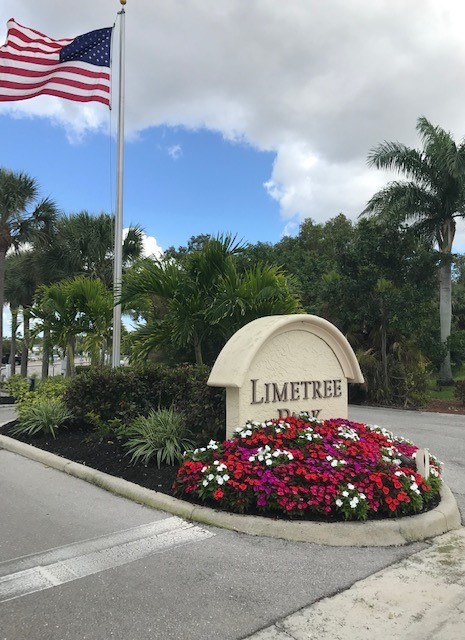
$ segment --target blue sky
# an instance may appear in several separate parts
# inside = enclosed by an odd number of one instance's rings
[[[263,185],[269,178],[275,154],[256,150],[246,143],[226,141],[220,134],[206,130],[189,131],[181,127],[150,127],[125,143],[124,225],[140,224],[148,236],[154,236],[161,247],[185,244],[192,235],[230,231],[249,242],[264,241],[277,242],[283,230],[278,203],[270,197]],[[37,178],[43,195],[51,196],[66,213],[85,210],[95,213],[114,210],[115,192],[115,141],[104,132],[89,132],[80,140],[68,140],[65,129],[44,118],[13,118],[4,113],[0,118],[0,165],[16,171],[24,171]]]

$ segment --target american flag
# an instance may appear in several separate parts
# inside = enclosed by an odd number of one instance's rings
[[[0,101],[16,101],[35,97],[42,94],[46,94],[82,102],[97,101],[110,106],[110,65],[112,28],[103,28],[69,39],[54,40],[38,31],[23,26],[12,19],[7,22],[8,30],[6,44],[0,48]]]

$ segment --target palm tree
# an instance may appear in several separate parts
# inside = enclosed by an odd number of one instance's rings
[[[24,242],[30,240],[33,231],[47,228],[50,222],[55,219],[57,212],[55,204],[47,197],[38,202],[38,186],[35,180],[24,173],[10,171],[0,167],[0,337],[3,337],[3,308],[5,300],[5,266],[6,254],[11,247],[18,247]],[[2,356],[2,340],[0,340],[0,363]],[[35,205],[34,209],[30,212],[27,210]]]
[[[111,329],[113,305],[113,298],[111,293],[100,280],[81,275],[74,278],[49,285],[40,286],[37,297],[37,303],[34,309],[34,315],[38,322],[37,331],[49,330],[55,343],[61,347],[67,359],[66,376],[74,376],[74,363],[76,336],[85,334],[85,341],[93,356],[93,364],[96,364],[98,358],[96,354],[103,348],[103,344],[111,334]]]
[[[55,272],[63,279],[77,275],[84,274],[102,280],[110,290],[113,285],[114,219],[108,214],[103,212],[97,215],[93,215],[85,211],[61,217],[58,221],[55,234],[44,253],[46,268]],[[127,266],[141,256],[143,247],[142,238],[142,231],[138,226],[130,227],[123,244],[123,265]]]
[[[14,357],[15,351],[13,351],[15,327],[14,322],[17,324],[17,309],[21,306],[23,318],[23,342],[21,360],[21,375],[27,377],[27,370],[30,341],[30,328],[31,310],[34,300],[34,296],[38,285],[36,264],[35,263],[35,255],[33,249],[29,249],[14,253],[8,256],[6,260],[6,268],[5,293],[6,299],[12,303],[12,347],[10,359]]]
[[[298,313],[301,309],[300,304],[288,286],[288,279],[278,267],[260,264],[253,268],[239,272],[236,258],[242,247],[229,235],[208,239],[198,248],[180,258],[178,262],[170,258],[161,261],[145,260],[134,266],[128,273],[123,285],[122,304],[141,311],[146,322],[135,333],[136,352],[145,358],[154,350],[172,345],[178,349],[192,349],[196,364],[204,364],[206,344],[210,352],[210,359],[214,358],[229,337],[242,326],[259,316],[286,313]],[[164,306],[160,310],[160,300]]]
[[[424,117],[420,117],[417,122],[417,129],[423,144],[423,150],[412,149],[398,142],[384,142],[371,150],[368,157],[368,165],[382,169],[393,170],[404,175],[407,179],[403,181],[393,181],[371,198],[362,214],[370,214],[383,218],[395,218],[399,224],[407,221],[418,234],[437,244],[440,255],[439,274],[440,330],[441,342],[445,345],[446,355],[440,367],[440,378],[443,383],[450,383],[452,379],[450,351],[447,345],[451,330],[452,309],[451,298],[451,275],[452,249],[456,226],[456,217],[465,217],[465,141],[457,145],[450,134],[441,128],[433,125]]]

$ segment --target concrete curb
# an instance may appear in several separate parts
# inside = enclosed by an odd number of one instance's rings
[[[393,546],[402,545],[431,538],[461,527],[461,518],[454,496],[445,484],[441,491],[441,503],[434,509],[427,513],[398,519],[350,523],[333,523],[302,521],[281,521],[263,517],[228,513],[193,504],[90,468],[16,440],[0,434],[0,448],[23,456],[96,485],[115,494],[153,508],[159,509],[189,520],[252,535],[334,546]]]

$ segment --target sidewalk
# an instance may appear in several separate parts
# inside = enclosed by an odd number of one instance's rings
[[[465,527],[433,539],[430,548],[415,554],[353,585],[350,589],[330,598],[326,598],[279,621],[270,627],[250,636],[246,640],[376,640],[384,638],[391,640],[462,640],[465,636]]]

